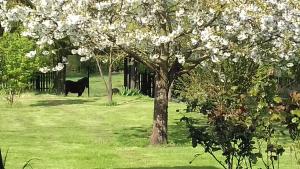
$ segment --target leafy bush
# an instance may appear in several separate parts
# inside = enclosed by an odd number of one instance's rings
[[[34,48],[34,43],[26,38],[23,37],[22,38],[18,31],[14,33],[8,33],[4,34],[4,36],[0,38],[0,89],[9,103],[14,104],[15,96],[19,95],[22,91],[29,87],[30,83],[30,79],[35,71],[37,71],[40,62],[38,58],[29,58],[24,56]]]
[[[286,115],[288,103],[283,103],[283,99],[278,96],[278,78],[276,74],[277,67],[273,65],[259,65],[248,59],[242,58],[236,63],[225,61],[218,65],[212,64],[208,64],[180,81],[185,85],[181,88],[180,97],[188,103],[187,112],[196,111],[200,117],[204,117],[208,120],[206,124],[200,123],[196,119],[185,117],[181,119],[186,122],[189,129],[193,147],[202,146],[205,152],[211,155],[223,168],[230,169],[234,167],[239,168],[253,168],[257,161],[261,160],[266,168],[270,168],[279,167],[279,160],[285,149],[277,140],[285,128],[277,126],[289,125],[286,122],[291,118]],[[224,158],[219,158],[216,153],[220,151]]]

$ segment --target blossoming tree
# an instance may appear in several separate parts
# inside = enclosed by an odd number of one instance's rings
[[[17,7],[7,11],[3,5],[6,0],[1,0],[1,24],[9,30],[9,23],[16,20],[22,21],[26,29],[23,35],[38,39],[37,44],[42,47],[53,44],[55,40],[68,38],[76,48],[73,52],[81,55],[85,60],[97,55],[100,49],[111,48],[122,50],[143,64],[156,73],[155,80],[155,93],[153,123],[153,129],[151,137],[151,144],[160,144],[167,143],[168,105],[168,93],[171,83],[180,75],[188,72],[205,61],[217,62],[226,58],[232,58],[233,62],[242,56],[251,58],[257,62],[279,62],[283,60],[296,59],[295,54],[298,50],[300,38],[300,19],[299,2],[295,0],[219,0],[215,1],[203,0],[81,0],[31,0],[35,8]]]

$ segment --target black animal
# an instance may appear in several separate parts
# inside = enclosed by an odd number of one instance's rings
[[[121,91],[117,88],[113,88],[112,91],[113,94],[119,94],[120,92]]]
[[[67,96],[69,92],[72,93],[78,93],[78,97],[80,97],[84,91],[86,89],[84,88],[89,88],[89,81],[88,77],[83,77],[85,78],[80,79],[76,82],[70,80],[66,80],[65,83],[65,96]]]

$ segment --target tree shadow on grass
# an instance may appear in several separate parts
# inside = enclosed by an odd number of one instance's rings
[[[151,132],[151,127],[132,127],[128,128],[125,128],[120,131],[117,131],[113,133],[117,136],[118,143],[119,143],[126,146],[131,146],[144,147],[148,145],[149,145],[149,139]]]
[[[178,123],[173,125],[169,125],[169,131],[168,129],[169,138],[169,142],[173,143],[177,145],[182,145],[187,144],[191,142],[191,139],[189,137],[189,132],[186,126],[183,122],[178,122]]]
[[[115,168],[118,169],[219,169],[219,168],[212,166],[198,166],[200,167],[194,166],[175,166],[173,167],[153,167],[137,168]]]
[[[44,100],[36,101],[38,102],[30,105],[31,106],[54,106],[65,105],[82,104],[91,102],[95,102],[97,100],[90,100],[74,99],[70,99],[66,100],[62,99],[56,99],[54,100]]]
[[[131,146],[133,145],[139,147],[145,147],[149,145],[149,139],[151,134],[152,128],[152,126],[140,126],[138,127],[131,127],[122,129],[122,131],[117,131],[113,133],[117,136],[117,138],[119,143],[126,146]],[[188,138],[189,135],[188,130],[184,124],[179,122],[176,126],[176,124],[168,126],[169,130],[169,134],[168,138],[170,143],[177,145],[185,145],[190,143],[190,138]]]

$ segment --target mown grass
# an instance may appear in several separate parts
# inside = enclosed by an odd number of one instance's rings
[[[189,162],[196,153],[204,153],[201,148],[192,149],[186,128],[178,122],[182,115],[175,111],[180,108],[184,108],[184,104],[170,103],[169,110],[169,138],[170,144],[162,147],[149,146],[149,137],[151,133],[152,121],[153,99],[143,96],[137,96],[129,97],[114,95],[114,101],[118,104],[115,106],[107,106],[106,103],[105,91],[101,79],[96,76],[91,79],[91,97],[87,97],[86,93],[81,97],[77,98],[75,93],[67,97],[52,95],[36,95],[32,93],[28,93],[21,96],[12,108],[7,105],[4,101],[0,103],[0,147],[5,150],[9,149],[7,164],[7,169],[20,169],[26,160],[33,159],[32,163],[33,169],[94,169],[98,168],[169,169],[217,169],[219,166],[209,155],[203,154],[190,165]],[[287,152],[281,161],[282,168],[296,168],[291,153]],[[114,87],[120,87],[122,84],[122,75],[114,75]]]

